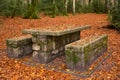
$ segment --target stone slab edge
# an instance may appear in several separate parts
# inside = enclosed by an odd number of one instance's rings
[[[79,50],[80,49],[84,48],[84,47],[97,41],[104,37],[108,37],[108,35],[106,34],[102,34],[102,35],[98,37],[94,40],[89,42],[82,45],[79,45],[79,43],[81,40],[76,41],[72,43],[66,45],[65,48],[66,50],[69,46],[70,47],[76,46],[74,48]],[[76,45],[71,45],[74,43],[76,43]],[[84,40],[84,39],[83,38],[83,40]],[[77,45],[77,43],[78,43],[78,44]]]
[[[27,40],[32,39],[32,36],[30,35],[26,35],[28,36],[23,36],[11,38],[6,40],[7,44],[16,44],[17,46],[18,42],[19,42],[23,40]]]
[[[24,34],[37,34],[40,35],[38,34],[42,35],[55,36],[59,36],[71,33],[83,30],[88,29],[91,27],[88,25],[85,26],[83,26],[75,28],[71,30],[71,29],[63,31],[44,31],[32,29],[25,29],[21,32]]]

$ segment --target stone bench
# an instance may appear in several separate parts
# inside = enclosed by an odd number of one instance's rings
[[[6,40],[7,50],[7,56],[13,58],[19,58],[24,56],[25,55],[32,53],[33,49],[32,51],[32,36],[20,36],[22,37],[17,37],[9,39]]]
[[[84,39],[79,40],[71,43],[65,46],[65,51],[66,61],[67,67],[74,70],[78,70],[83,71],[87,69],[93,62],[107,50],[107,46],[108,36],[106,35],[99,35],[101,36],[95,35],[97,36],[90,36]]]

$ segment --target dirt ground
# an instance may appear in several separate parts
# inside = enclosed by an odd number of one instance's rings
[[[91,27],[90,29],[82,31],[80,36],[83,38],[91,35],[96,33],[101,34],[108,34],[109,39],[108,40],[108,51],[114,50],[111,56],[104,62],[100,65],[99,69],[98,69],[88,78],[80,78],[80,80],[119,80],[120,78],[120,35],[117,31],[113,29],[103,28],[104,25],[105,27],[108,23],[109,24],[107,20],[107,15],[105,14],[100,14],[88,13],[86,14],[80,14],[65,16],[58,16],[55,18],[51,18],[47,16],[41,17],[41,19],[23,19],[18,17],[12,18],[14,19],[0,17],[0,80],[78,80],[78,78],[77,77],[72,75],[54,71],[50,70],[47,70],[41,66],[41,68],[37,67],[29,66],[25,64],[22,63],[23,58],[19,59],[12,59],[7,57],[6,54],[5,50],[6,48],[6,39],[14,37],[23,35],[22,32],[23,29],[33,28],[48,29],[65,29],[65,27],[64,27],[58,26],[62,24],[70,25],[68,24],[73,24],[82,26],[86,25],[90,25]],[[57,26],[57,27],[55,26],[56,24]]]

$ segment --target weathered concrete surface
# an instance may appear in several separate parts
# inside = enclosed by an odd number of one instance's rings
[[[80,32],[78,32],[80,31],[68,34],[61,36],[49,36],[39,35],[33,34],[33,38],[32,39],[33,43],[33,47],[32,45],[34,51],[33,52],[33,60],[36,61],[40,62],[41,63],[47,63],[51,61],[57,57],[63,54],[64,54],[64,49],[65,45],[72,42],[80,39]],[[37,59],[38,58],[40,59]]]
[[[65,45],[80,39],[80,31],[86,29],[91,28],[88,26],[80,26],[82,27],[73,28],[75,29],[60,30],[52,31],[48,30],[32,29],[27,29],[23,30],[23,33],[26,34],[32,34],[32,39],[33,45],[32,47],[34,51],[33,52],[33,60],[36,61],[40,62],[41,63],[47,63],[51,61],[60,55],[64,54]]]
[[[52,30],[47,30],[33,29],[24,29],[22,32],[25,34],[36,34],[50,36],[60,36],[72,33],[84,30],[90,28],[90,26],[88,25],[84,26],[81,26],[76,28],[70,29],[60,30],[50,31]]]
[[[107,46],[108,36],[106,35],[102,35],[100,36],[96,36],[90,37],[80,40],[77,41],[69,44],[65,46],[65,50],[66,60],[67,67],[75,70],[86,70],[90,65],[91,64],[100,56],[107,50]]]
[[[7,56],[13,58],[19,58],[25,56],[23,55],[27,55],[31,53],[32,53],[33,49],[32,51],[32,36],[20,36],[22,37],[17,37],[9,39],[6,40],[7,50]]]

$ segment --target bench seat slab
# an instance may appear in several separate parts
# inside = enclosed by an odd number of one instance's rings
[[[32,36],[27,36],[29,35],[25,36],[17,37],[9,39],[6,40],[7,50],[7,56],[13,58],[20,58],[24,56],[24,55],[28,55],[28,54],[32,53],[33,49],[32,51]]]

